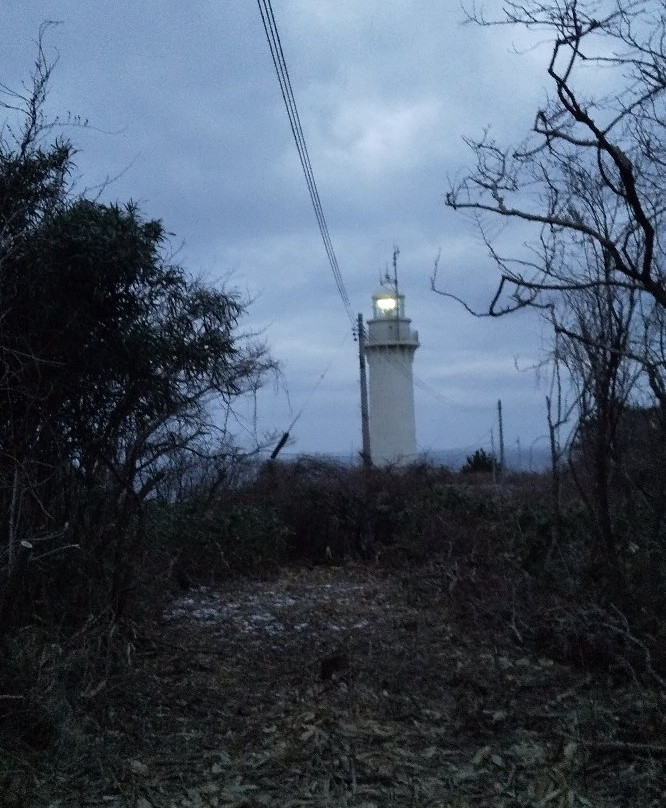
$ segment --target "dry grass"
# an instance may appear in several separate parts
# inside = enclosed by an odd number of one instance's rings
[[[635,685],[613,686],[605,675],[596,676],[530,653],[509,636],[452,611],[447,577],[435,563],[408,570],[381,572],[363,567],[329,568],[285,572],[273,581],[239,581],[220,590],[194,589],[145,629],[128,650],[132,667],[116,678],[110,673],[86,684],[87,725],[77,743],[65,739],[55,757],[26,759],[19,768],[23,778],[5,779],[4,804],[59,807],[108,805],[118,808],[297,806],[425,806],[529,808],[540,806],[660,806],[666,803],[666,694]],[[322,682],[321,660],[334,653],[346,653],[349,665]]]

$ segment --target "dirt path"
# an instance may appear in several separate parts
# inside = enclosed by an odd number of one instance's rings
[[[236,583],[219,590],[198,589],[173,602],[149,637],[137,645],[132,682],[108,686],[96,696],[104,706],[99,733],[75,766],[64,763],[54,776],[50,807],[105,805],[114,808],[297,806],[450,806],[454,808],[469,806],[663,806],[666,802],[663,702],[637,689],[608,691],[586,674],[532,656],[507,641],[471,632],[450,617],[436,569],[376,576],[363,569],[328,569],[284,573],[277,581]]]

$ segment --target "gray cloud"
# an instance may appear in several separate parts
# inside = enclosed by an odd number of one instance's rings
[[[121,174],[103,193],[104,199],[137,199],[148,216],[162,217],[183,262],[190,270],[237,285],[255,297],[246,327],[263,331],[277,359],[282,360],[290,397],[270,386],[259,396],[259,429],[284,429],[330,362],[332,366],[294,429],[296,450],[346,452],[360,445],[356,349],[325,259],[255,3],[198,1],[187,3],[125,0],[111,4],[25,0],[3,4],[0,61],[0,81],[15,87],[29,74],[39,23],[55,16],[64,23],[48,35],[48,45],[61,53],[49,103],[52,111],[71,111],[89,119],[94,128],[68,132],[81,149],[77,159],[83,183],[91,185]],[[448,177],[468,161],[461,134],[479,132],[492,121],[499,136],[510,138],[530,127],[535,104],[543,92],[543,49],[518,57],[511,53],[512,33],[505,29],[489,32],[461,25],[458,4],[340,0],[282,0],[274,4],[301,118],[331,235],[354,309],[370,315],[370,298],[397,242],[401,246],[400,273],[408,311],[423,343],[415,359],[418,439],[424,449],[487,442],[498,397],[506,401],[507,438],[531,441],[543,432],[543,395],[532,373],[516,371],[514,358],[526,367],[537,360],[543,339],[537,318],[525,315],[508,321],[474,320],[453,303],[430,292],[429,273],[440,246],[443,285],[481,308],[494,289],[495,273],[471,224],[442,206]],[[520,234],[506,233],[508,242],[520,241]]]

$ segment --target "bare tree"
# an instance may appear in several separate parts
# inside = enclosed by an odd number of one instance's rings
[[[518,146],[502,147],[487,129],[480,138],[465,138],[475,161],[472,169],[449,186],[446,205],[473,214],[500,277],[486,310],[474,310],[452,292],[439,288],[436,264],[432,287],[441,294],[456,299],[475,315],[498,317],[528,306],[541,309],[555,330],[555,360],[566,369],[577,395],[577,447],[588,468],[581,491],[589,504],[593,527],[607,562],[617,571],[620,550],[614,518],[617,479],[629,480],[628,467],[619,454],[621,422],[637,403],[650,413],[656,403],[661,423],[666,409],[665,315],[666,305],[666,7],[655,0],[528,0],[503,3],[500,17],[489,17],[480,5],[467,10],[468,21],[484,26],[519,26],[551,44],[545,68],[552,93],[536,112],[532,130]],[[494,235],[492,219],[518,224],[532,234],[524,245],[505,255]],[[654,439],[664,441],[663,430]],[[663,470],[654,469],[663,480]]]
[[[475,157],[476,168],[451,186],[445,200],[449,207],[526,222],[535,227],[535,237],[522,257],[504,257],[486,240],[500,271],[500,282],[486,313],[497,316],[527,305],[550,305],[553,292],[582,290],[608,283],[646,293],[662,307],[666,306],[666,272],[663,236],[666,176],[666,15],[663,4],[646,0],[599,1],[567,0],[563,2],[504,2],[504,18],[488,20],[480,9],[471,9],[468,18],[482,25],[516,25],[547,34],[554,42],[546,70],[554,92],[536,114],[532,133],[519,147],[503,148],[487,132],[479,139],[465,138]],[[583,243],[590,242],[607,257],[608,273],[604,278],[590,276],[580,254]],[[604,92],[588,89],[591,69],[597,67]]]
[[[615,528],[615,517],[629,497],[617,497],[623,459],[618,442],[618,430],[629,405],[641,372],[640,365],[632,361],[627,353],[631,338],[635,311],[635,294],[608,284],[583,290],[563,292],[562,304],[550,310],[555,333],[555,358],[568,372],[568,377],[575,391],[577,423],[573,439],[572,470],[580,492],[588,508],[594,541],[591,549],[597,563],[608,566],[617,580],[621,538]]]

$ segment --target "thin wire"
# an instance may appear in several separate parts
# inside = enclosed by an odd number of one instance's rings
[[[308,405],[334,363],[337,357],[333,357],[324,370],[320,375],[294,418],[290,424],[287,431],[290,432],[302,415],[305,409]]]
[[[439,403],[449,407],[457,407],[455,403],[444,396],[431,385],[420,378],[412,372],[411,377],[415,387],[419,388],[439,401]],[[480,443],[482,446],[487,445],[486,442],[491,436],[492,428],[489,428],[476,440],[464,447],[459,447],[455,450],[460,456],[474,448]],[[408,378],[410,377],[410,372],[390,351],[386,351],[383,355],[399,372]],[[366,337],[367,339],[367,329],[364,329]]]
[[[423,380],[412,371],[411,376],[414,386],[420,389],[439,401],[442,404],[449,407],[453,407],[457,406],[452,400],[448,399],[431,385]],[[404,366],[389,350],[383,354],[386,359],[404,375],[410,378],[410,373]],[[367,329],[364,329],[366,338],[367,340]]]
[[[339,345],[338,352],[330,360],[318,378],[306,397],[297,413],[287,428],[287,432],[291,432],[293,428],[300,418],[314,396],[316,392],[335,363],[339,359],[338,354],[340,349],[344,344],[350,335],[346,331]]]
[[[271,0],[258,0],[262,21],[289,121],[303,171],[312,205],[337,289],[351,324],[354,331],[355,319],[333,247],[320,199],[299,116],[277,26],[271,4]]]

